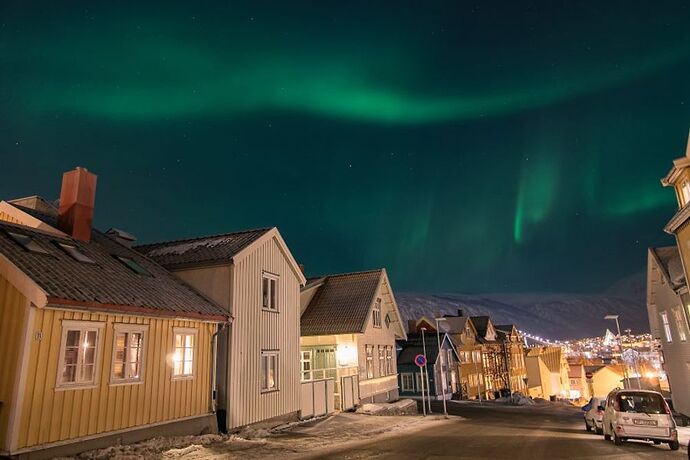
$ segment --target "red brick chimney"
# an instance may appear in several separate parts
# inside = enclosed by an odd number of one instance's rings
[[[85,168],[77,167],[76,169],[64,173],[63,178],[60,199],[58,218],[58,228],[76,239],[84,241],[90,241],[94,210],[97,176]]]

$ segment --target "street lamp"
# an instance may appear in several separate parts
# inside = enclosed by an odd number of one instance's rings
[[[445,397],[446,381],[446,375],[442,365],[441,370],[442,390],[443,394],[442,399],[443,403],[444,415],[447,419],[448,415],[447,410],[447,405]],[[438,356],[441,357],[441,346],[440,333],[439,322],[448,320],[445,318],[435,318],[437,334],[438,352]],[[441,361],[447,361],[447,356]],[[447,363],[446,368],[449,368],[449,363]]]
[[[617,328],[617,333],[618,343],[621,354],[621,359],[623,359],[623,346],[622,344],[620,327],[619,322],[619,315],[607,315],[603,318],[606,320],[615,320]],[[630,385],[630,380],[628,374],[627,363],[623,360],[624,364],[624,378],[628,385]]]
[[[428,411],[429,415],[432,413],[430,396],[429,386],[428,367],[428,358],[424,367],[425,375],[424,379],[425,377],[427,395]],[[424,333],[426,330],[426,328],[421,326],[422,336],[423,351],[425,358],[427,357],[426,346],[425,342]],[[421,390],[424,391],[424,389]]]

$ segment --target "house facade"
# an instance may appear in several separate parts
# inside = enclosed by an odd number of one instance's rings
[[[230,320],[222,307],[189,287],[156,263],[91,227],[94,209],[96,176],[81,168],[64,174],[59,210],[38,197],[0,204],[0,395],[0,455],[61,456],[122,442],[133,442],[163,434],[198,434],[217,430],[213,390],[214,337]]]
[[[687,291],[687,283],[690,266],[690,137],[684,156],[674,160],[672,168],[661,181],[663,186],[672,187],[675,192],[678,210],[663,229],[675,237],[682,273],[681,277],[674,257],[672,266],[665,272],[659,265],[664,260],[653,260],[661,252],[652,251],[648,275],[648,311],[650,319],[650,326],[655,336],[661,338],[661,344],[664,361],[664,368],[668,377],[675,409],[686,417],[690,415],[690,396],[687,389],[690,384],[690,343],[687,339],[690,335],[690,298]]]
[[[397,400],[399,395],[398,386],[396,354],[396,340],[406,338],[397,304],[385,268],[370,271],[324,276],[311,279],[301,291],[301,338],[300,342],[301,378],[305,381],[326,378],[334,379],[335,407],[340,410],[348,409],[358,402],[380,402]]]
[[[611,391],[617,388],[623,388],[624,372],[620,366],[608,365],[586,365],[584,367],[586,374],[587,372],[592,373],[591,383],[587,381],[588,391],[591,396],[596,396],[605,397]]]
[[[667,375],[675,410],[690,417],[690,392],[676,390],[690,387],[690,370],[687,365],[690,361],[690,347],[687,342],[690,332],[685,323],[683,310],[690,300],[680,254],[676,245],[671,247],[649,248],[648,253],[647,294],[647,308],[651,334],[661,345],[661,352],[663,356],[663,368]]]
[[[550,399],[568,398],[570,394],[570,381],[569,374],[570,368],[563,349],[557,346],[541,346],[528,349],[526,355],[527,383],[527,392],[528,396]]]
[[[477,340],[481,345],[485,390],[484,397],[488,399],[493,399],[501,396],[501,394],[510,393],[510,381],[506,353],[503,344],[499,339],[498,334],[489,316],[471,316],[470,318],[477,333]]]
[[[460,381],[458,373],[459,361],[455,349],[448,334],[442,333],[438,337],[435,330],[419,334],[409,334],[407,340],[398,343],[401,348],[398,359],[400,394],[404,398],[422,399],[422,389],[426,393],[428,387],[428,394],[433,399],[451,399],[454,395],[459,393]],[[415,363],[415,356],[426,353],[427,358],[428,386],[427,385],[427,376],[422,373],[422,369]]]
[[[182,280],[219,304],[232,319],[232,323],[218,335],[217,385],[220,428],[230,430],[259,422],[297,419],[301,406],[299,354],[300,350],[300,287],[307,281],[276,227],[136,246],[137,250],[166,268]]]
[[[527,386],[527,372],[525,362],[525,349],[523,340],[516,326],[512,324],[506,325],[496,325],[497,337],[498,341],[501,342],[506,363],[508,378],[510,392],[519,392],[524,393]]]

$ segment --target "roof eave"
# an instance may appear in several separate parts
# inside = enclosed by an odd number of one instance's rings
[[[664,231],[669,234],[675,234],[678,228],[684,224],[690,217],[690,204],[687,204],[679,210],[676,213],[670,220],[664,228]]]
[[[150,316],[172,318],[182,318],[224,323],[225,322],[231,322],[231,316],[223,314],[208,314],[197,312],[184,312],[163,310],[140,306],[124,305],[95,302],[87,302],[48,296],[46,306],[56,308],[74,308],[92,310],[96,310],[107,313],[113,311]]]

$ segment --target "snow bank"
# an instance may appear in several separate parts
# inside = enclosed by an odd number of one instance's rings
[[[382,416],[417,415],[417,404],[415,401],[408,399],[404,399],[393,403],[386,403],[364,404],[357,409],[357,413],[369,415]]]
[[[153,438],[144,442],[128,445],[118,445],[96,450],[85,452],[77,456],[76,459],[93,460],[118,459],[122,460],[158,457],[163,452],[163,456],[173,458],[182,456],[201,449],[207,445],[226,440],[223,436],[211,434],[196,436],[164,437]]]

